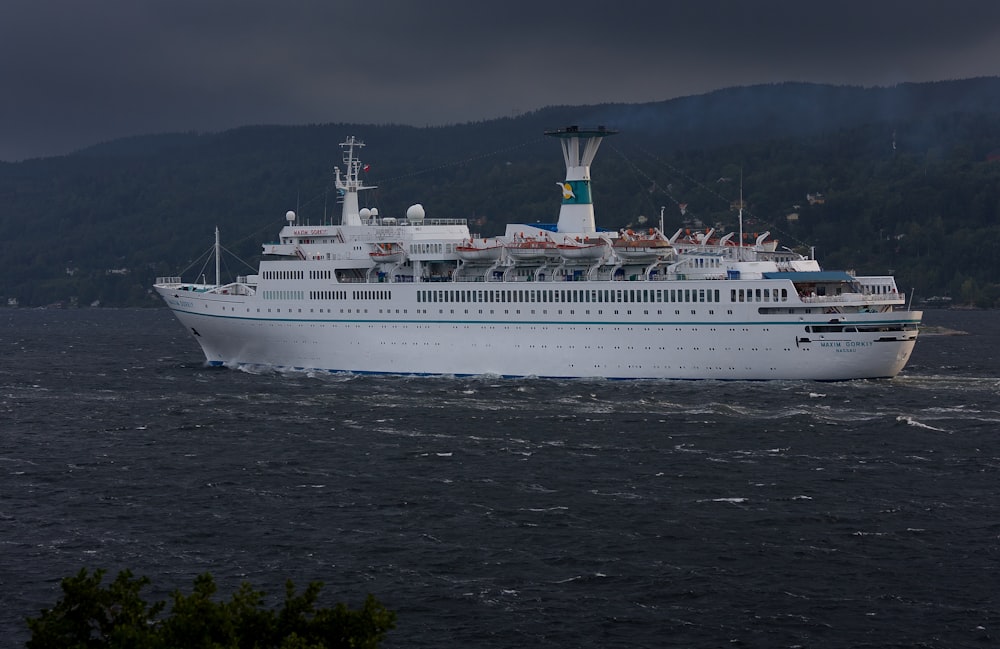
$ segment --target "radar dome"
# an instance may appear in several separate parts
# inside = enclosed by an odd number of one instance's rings
[[[379,215],[379,213],[378,208],[371,208],[371,216],[376,219]]]
[[[425,212],[422,204],[414,204],[407,209],[406,214],[408,220],[413,221],[422,221],[425,216]]]
[[[295,221],[296,217],[296,215],[294,211],[289,210],[288,212],[287,210],[285,217],[287,221],[291,223],[291,222]]]
[[[363,208],[359,211],[359,215],[362,220],[366,220],[370,218],[372,214],[371,210],[368,208]]]

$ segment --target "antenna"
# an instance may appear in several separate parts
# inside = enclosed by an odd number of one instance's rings
[[[743,218],[743,171],[741,166],[740,171],[739,205],[738,217],[739,221],[739,235],[738,258],[741,262],[744,257],[743,251],[744,241]]]

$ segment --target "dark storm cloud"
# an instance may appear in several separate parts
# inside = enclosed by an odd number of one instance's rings
[[[0,160],[55,154],[118,136],[181,130],[211,131],[258,123],[352,122],[442,124],[490,118],[554,104],[654,101],[736,85],[795,80],[843,84],[875,85],[1000,74],[1000,4],[992,1],[816,2],[781,0],[550,1],[388,0],[355,3],[303,0],[186,0],[152,1],[6,0],[0,8]]]

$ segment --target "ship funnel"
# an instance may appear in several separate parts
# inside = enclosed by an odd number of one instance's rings
[[[564,182],[558,182],[562,196],[562,200],[557,227],[557,232],[582,233],[595,233],[596,227],[590,184],[590,166],[604,137],[618,133],[603,126],[589,127],[570,126],[563,129],[546,131],[545,134],[560,139],[566,168],[566,177]]]

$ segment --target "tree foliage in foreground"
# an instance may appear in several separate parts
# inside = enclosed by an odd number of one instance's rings
[[[174,590],[170,614],[163,616],[167,602],[147,603],[139,592],[151,582],[147,577],[136,577],[125,569],[107,586],[102,585],[105,570],[88,571],[82,568],[77,575],[61,580],[63,595],[53,608],[42,610],[40,617],[27,619],[31,635],[26,649],[327,649],[332,648],[375,649],[388,631],[395,627],[395,615],[369,594],[360,610],[352,610],[340,602],[334,608],[316,608],[322,582],[312,582],[298,595],[291,581],[286,582],[284,603],[277,611],[262,607],[264,594],[243,583],[227,602],[214,599],[217,587],[209,573],[196,577],[190,596]]]

